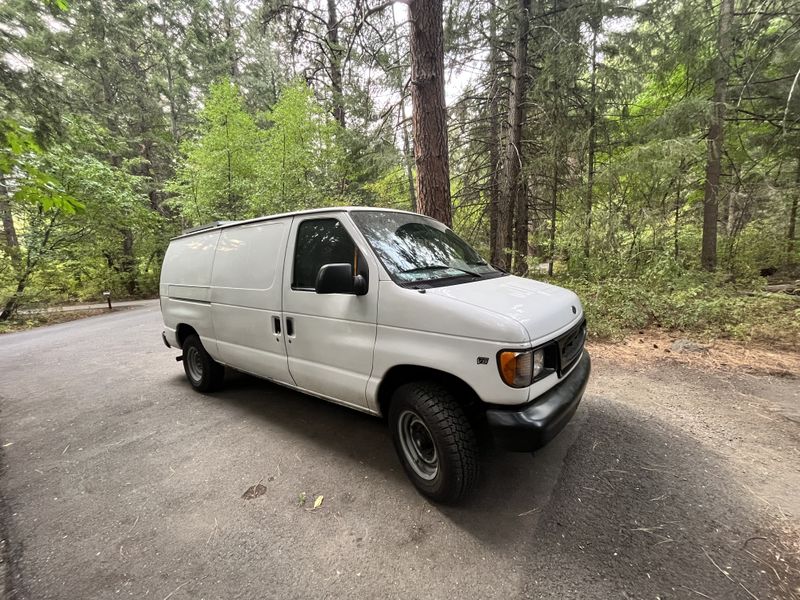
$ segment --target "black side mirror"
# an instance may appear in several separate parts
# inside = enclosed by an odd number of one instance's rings
[[[352,265],[347,263],[335,263],[323,265],[320,269],[317,276],[315,284],[315,292],[319,294],[342,293],[354,293],[354,283],[352,269]]]
[[[368,291],[368,280],[362,275],[360,274],[355,276],[353,284],[353,290],[356,296],[366,295]]]

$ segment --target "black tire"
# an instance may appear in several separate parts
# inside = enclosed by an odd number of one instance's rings
[[[466,415],[450,390],[436,382],[416,382],[400,386],[394,393],[389,412],[389,424],[394,445],[406,473],[420,492],[434,501],[442,503],[454,503],[462,499],[474,489],[478,479],[478,449],[475,435]]]
[[[214,361],[204,348],[199,338],[195,333],[187,337],[182,344],[183,356],[183,363],[186,376],[193,389],[199,392],[210,392],[220,388],[224,379],[224,366]]]

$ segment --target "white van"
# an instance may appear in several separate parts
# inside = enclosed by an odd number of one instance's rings
[[[510,275],[488,264],[466,243],[439,221],[410,212],[359,207],[321,209],[213,225],[193,230],[170,241],[161,272],[160,291],[165,345],[181,349],[186,375],[192,387],[203,393],[218,389],[224,380],[224,365],[333,402],[387,419],[398,455],[410,479],[424,495],[441,502],[455,502],[475,486],[478,474],[477,440],[488,432],[498,445],[519,451],[532,451],[548,443],[569,421],[581,400],[590,372],[590,357],[584,350],[586,328],[581,303],[573,291]]]

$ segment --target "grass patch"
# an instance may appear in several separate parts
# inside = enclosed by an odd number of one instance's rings
[[[75,310],[61,310],[46,312],[45,311],[33,313],[19,314],[4,322],[0,322],[0,334],[18,332],[43,326],[72,321],[88,317],[116,312],[127,309],[127,307],[110,309],[105,308],[97,309]]]

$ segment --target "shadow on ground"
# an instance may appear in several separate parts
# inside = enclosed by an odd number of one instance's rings
[[[592,582],[599,597],[652,598],[689,597],[704,598],[796,598],[800,585],[800,563],[785,542],[792,539],[787,525],[739,481],[717,450],[702,445],[682,431],[679,423],[667,422],[624,404],[594,397],[584,404],[586,424],[568,454],[559,485],[530,540],[526,554],[532,565],[525,590],[527,596],[539,598],[564,598],[575,594],[575,581]]]
[[[524,592],[527,597],[571,598],[590,581],[596,588],[598,597],[796,598],[800,580],[796,557],[787,556],[784,526],[738,481],[721,456],[683,432],[678,425],[637,411],[624,404],[592,396],[586,398],[572,423],[550,446],[534,455],[485,450],[481,457],[482,481],[475,495],[458,507],[431,506],[454,525],[469,532],[489,549],[511,550],[524,577]],[[385,477],[413,503],[423,503],[400,468],[383,421],[334,404],[327,403],[243,374],[230,374],[223,392],[206,397],[206,402],[231,404],[274,426],[308,440],[341,459],[352,460]]]

